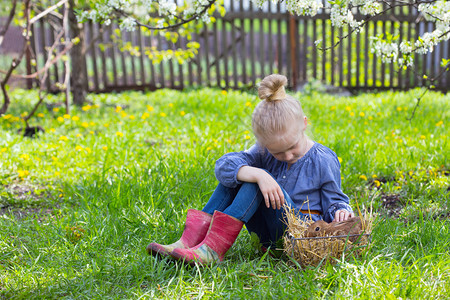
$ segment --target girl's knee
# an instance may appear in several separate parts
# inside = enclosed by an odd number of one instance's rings
[[[259,187],[257,183],[245,182],[244,182],[241,187],[240,190],[244,189],[245,190],[253,191],[257,192],[259,191]]]

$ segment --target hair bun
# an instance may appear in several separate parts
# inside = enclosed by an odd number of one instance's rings
[[[286,76],[278,74],[272,74],[267,76],[262,80],[258,89],[258,95],[261,100],[272,101],[282,100],[286,99],[286,94],[285,87],[287,84],[287,80]]]

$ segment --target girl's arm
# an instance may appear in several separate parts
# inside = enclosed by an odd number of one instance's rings
[[[267,209],[271,205],[273,209],[280,209],[284,203],[284,195],[279,185],[273,177],[263,169],[249,166],[242,166],[239,170],[237,174],[237,179],[244,182],[250,182],[257,183],[264,198]]]
[[[237,174],[241,167],[246,166],[251,166],[259,168],[263,168],[262,163],[262,157],[264,154],[264,150],[260,147],[258,145],[254,145],[249,149],[245,151],[228,153],[224,155],[216,161],[215,170],[215,175],[218,181],[225,186],[233,189],[244,182],[237,178]]]
[[[328,222],[335,221],[340,222],[354,216],[354,212],[350,206],[348,196],[343,193],[341,187],[341,183],[340,164],[335,153],[330,150],[330,154],[326,155],[320,165],[321,185],[321,199],[324,216],[324,220]]]

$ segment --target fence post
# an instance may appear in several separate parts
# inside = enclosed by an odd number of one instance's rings
[[[289,13],[289,43],[290,59],[292,70],[292,77],[290,81],[294,90],[297,88],[298,71],[297,66],[298,66],[297,61],[297,45],[296,34],[298,26],[297,25],[297,21],[296,17]]]

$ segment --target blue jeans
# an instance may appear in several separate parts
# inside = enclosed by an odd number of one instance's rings
[[[205,206],[202,211],[207,213],[212,214],[217,210],[234,217],[244,222],[249,233],[255,233],[259,238],[263,246],[267,247],[271,246],[274,247],[276,242],[282,237],[286,229],[286,225],[284,219],[285,212],[283,208],[279,209],[267,208],[265,204],[264,198],[257,183],[245,183],[235,188],[229,188],[219,183],[217,187],[208,202]],[[282,189],[285,199],[285,203],[290,207],[294,207],[294,203],[286,192]],[[295,212],[301,217],[308,217],[300,212]],[[319,219],[319,216],[313,215],[313,219]]]

